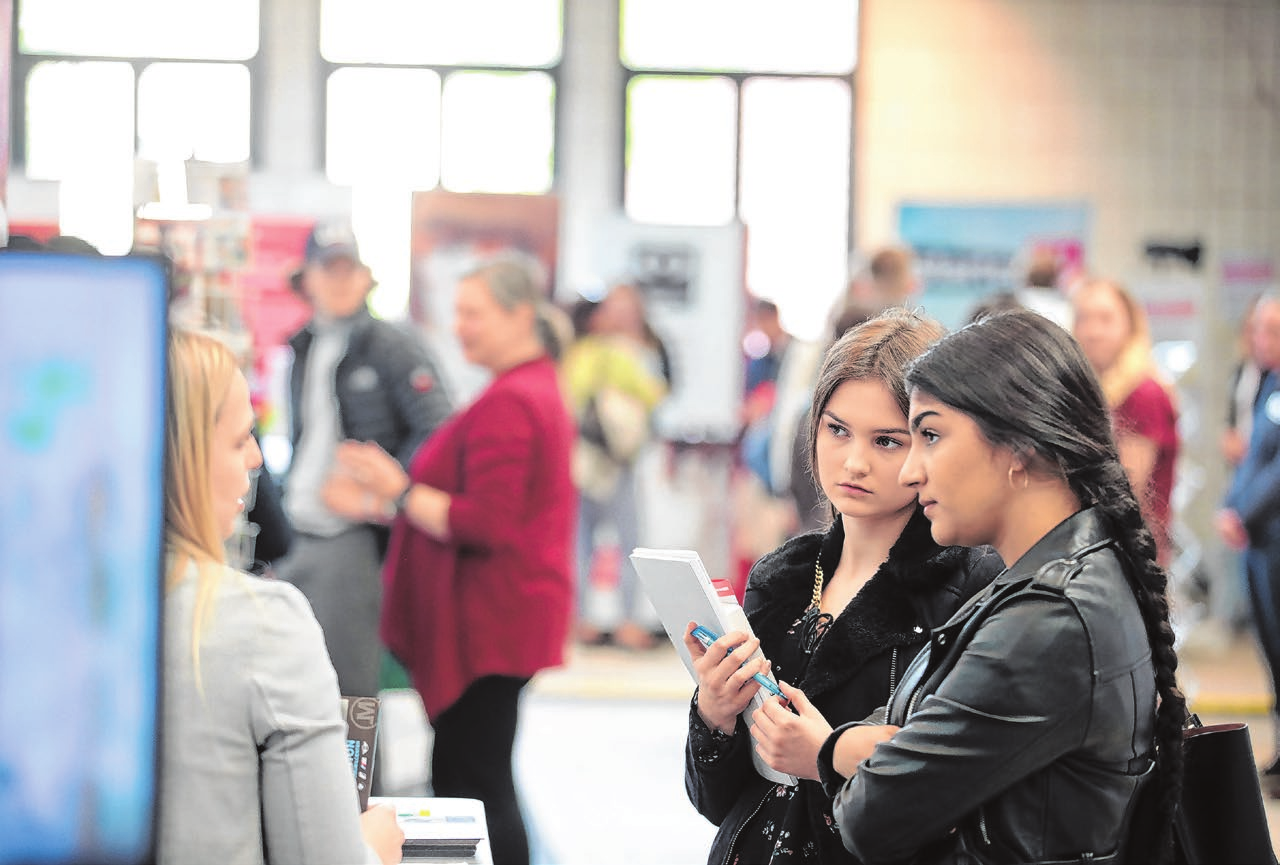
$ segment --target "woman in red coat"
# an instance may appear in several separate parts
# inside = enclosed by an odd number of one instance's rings
[[[529,862],[527,838],[514,787],[512,757],[520,692],[537,671],[561,664],[574,602],[572,560],[576,498],[570,475],[570,451],[575,431],[559,387],[556,366],[548,351],[555,341],[542,294],[530,271],[518,260],[500,259],[481,265],[458,283],[455,329],[467,360],[494,373],[490,385],[424,442],[406,472],[374,444],[347,442],[340,447],[338,463],[346,482],[332,481],[331,506],[395,516],[385,567],[381,635],[390,652],[407,668],[433,725],[432,786],[435,796],[479,798],[485,805],[495,863]]]

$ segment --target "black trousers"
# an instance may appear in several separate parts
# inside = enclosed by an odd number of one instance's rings
[[[520,694],[529,679],[504,676],[486,676],[472,683],[458,700],[433,722],[434,740],[431,759],[431,783],[433,795],[438,797],[479,799],[484,803],[494,865],[528,865],[530,858],[527,833],[516,795],[512,761]]]

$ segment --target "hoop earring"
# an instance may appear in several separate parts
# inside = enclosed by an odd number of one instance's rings
[[[1015,471],[1019,471],[1023,472],[1023,483],[1021,489],[1024,490],[1028,489],[1029,485],[1029,473],[1027,473],[1025,469],[1018,469],[1011,465],[1008,475],[1008,484],[1011,489],[1017,489],[1014,484],[1014,475]]]

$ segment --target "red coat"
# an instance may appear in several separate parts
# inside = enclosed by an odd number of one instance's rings
[[[575,596],[572,562],[576,515],[576,493],[569,474],[574,428],[561,393],[554,364],[543,357],[501,373],[475,401],[436,430],[415,455],[408,470],[412,479],[450,493],[449,540],[439,542],[400,519],[394,523],[385,567],[381,635],[386,646],[407,669],[431,719],[439,717],[477,677],[496,674],[525,677],[562,663]]]

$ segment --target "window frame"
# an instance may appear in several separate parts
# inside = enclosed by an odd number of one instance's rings
[[[827,80],[844,82],[850,89],[850,140],[848,174],[849,215],[847,221],[847,242],[849,250],[853,248],[855,234],[853,204],[856,180],[855,172],[857,99],[856,86],[857,64],[848,74],[818,73],[792,73],[728,71],[684,70],[626,66],[622,61],[620,42],[616,61],[622,71],[620,87],[620,109],[622,117],[622,132],[616,184],[619,208],[627,214],[627,133],[629,121],[628,91],[632,80],[637,77],[697,78],[716,77],[732,81],[735,91],[735,152],[733,198],[734,219],[741,221],[741,198],[743,142],[743,88],[747,81],[753,79]]]
[[[561,186],[561,170],[560,147],[564,133],[562,72],[564,63],[566,36],[570,31],[569,20],[571,16],[570,4],[561,2],[561,47],[558,59],[554,64],[546,66],[521,66],[482,64],[413,64],[372,62],[336,62],[328,59],[322,54],[319,37],[315,42],[316,79],[315,93],[320,105],[317,114],[319,122],[315,137],[315,156],[320,174],[328,178],[327,151],[327,131],[329,119],[329,108],[327,94],[329,77],[337,70],[351,68],[355,69],[432,70],[439,76],[442,95],[449,77],[455,73],[488,72],[537,72],[545,74],[550,78],[554,89],[552,124],[553,129],[551,178],[549,187],[545,192],[532,194],[558,194]],[[437,183],[432,189],[448,189],[443,184],[443,170],[437,172]],[[443,121],[438,126],[440,139],[437,143],[438,152],[443,153]],[[322,0],[316,0],[318,8]]]
[[[249,73],[249,147],[248,164],[251,169],[260,168],[261,142],[265,133],[265,119],[258,107],[264,104],[266,82],[263,49],[266,28],[263,7],[270,0],[259,0],[258,31],[258,50],[250,57],[236,61],[193,58],[156,57],[126,57],[62,54],[28,54],[19,51],[19,29],[17,25],[17,4],[15,4],[13,25],[10,29],[10,56],[12,61],[10,87],[10,128],[11,172],[25,176],[27,156],[26,102],[27,84],[33,69],[42,62],[104,62],[129,64],[133,69],[134,152],[136,157],[139,145],[138,122],[138,88],[143,70],[155,63],[183,63],[244,66]]]

